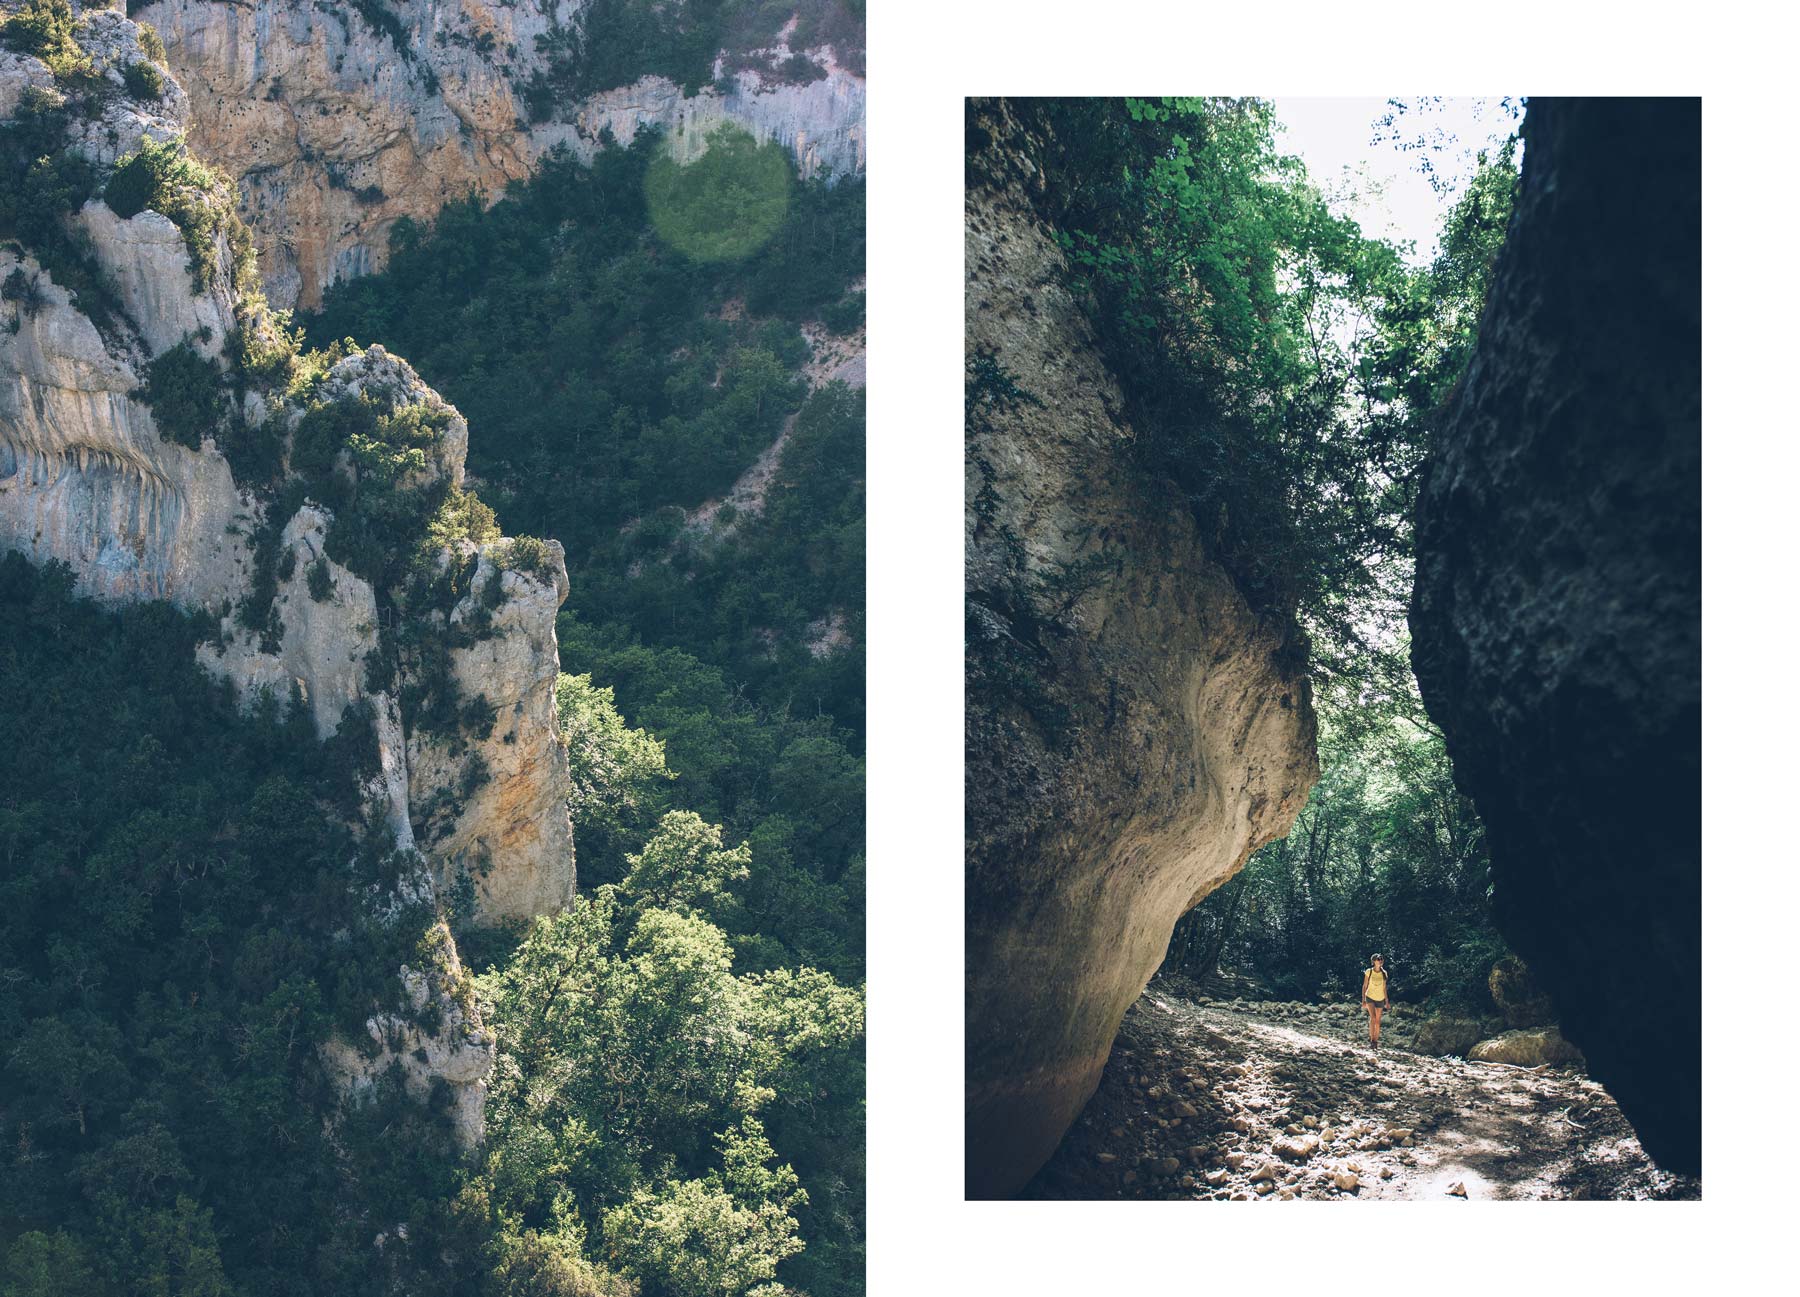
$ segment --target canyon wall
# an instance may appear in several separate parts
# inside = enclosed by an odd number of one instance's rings
[[[718,78],[692,95],[660,75],[550,106],[527,95],[533,78],[551,70],[540,42],[579,21],[582,0],[387,0],[371,6],[340,0],[154,0],[131,10],[162,33],[172,67],[192,98],[189,127],[194,148],[240,180],[245,217],[255,231],[267,294],[276,306],[317,307],[324,288],[341,279],[371,272],[385,263],[389,232],[402,216],[428,223],[445,204],[474,194],[492,200],[513,180],[525,180],[549,151],[560,146],[585,159],[610,135],[626,145],[645,127],[661,127],[679,156],[694,149],[713,126],[729,121],[791,150],[801,175],[860,173],[864,163],[864,78],[843,65],[832,46],[791,52],[783,42],[757,53],[766,67],[803,53],[824,74],[801,84],[749,67]],[[387,15],[392,31],[374,28],[368,14]]]
[[[1554,998],[1561,1022],[1663,1167],[1692,1174],[1700,1170],[1700,101],[1532,99],[1526,115],[1523,183],[1472,362],[1445,432],[1429,458],[1417,512],[1417,578],[1410,615],[1415,670],[1428,711],[1445,732],[1458,783],[1474,800],[1488,829],[1500,926]]]
[[[1162,959],[1176,919],[1238,871],[1255,849],[1285,834],[1318,777],[1314,716],[1294,628],[1258,617],[1204,547],[1179,493],[1137,471],[1122,396],[1066,283],[1061,253],[1027,195],[1044,184],[1037,141],[1004,101],[975,108],[966,209],[966,329],[970,379],[966,457],[967,728],[966,1189],[973,1198],[1010,1195],[1041,1167],[1094,1090],[1122,1018]]]
[[[197,657],[249,698],[266,689],[309,708],[321,738],[367,727],[361,775],[368,821],[400,855],[400,879],[386,905],[425,903],[447,913],[451,896],[466,889],[475,921],[526,919],[564,906],[574,893],[566,750],[557,728],[555,614],[567,591],[561,546],[488,537],[433,541],[411,531],[383,539],[434,562],[440,595],[411,571],[402,585],[379,547],[363,543],[357,562],[388,570],[387,577],[353,571],[331,547],[345,520],[317,498],[380,471],[348,444],[310,477],[296,469],[298,428],[316,412],[350,412],[378,433],[384,418],[415,433],[376,449],[404,465],[388,489],[456,501],[469,434],[462,417],[402,360],[377,347],[341,356],[306,381],[260,382],[226,344],[228,328],[268,343],[272,323],[258,312],[253,268],[233,252],[229,185],[180,179],[189,230],[217,222],[213,236],[191,243],[171,218],[149,208],[123,218],[102,195],[116,163],[138,152],[140,141],[178,138],[188,101],[172,78],[152,76],[154,48],[120,12],[87,11],[73,36],[88,67],[59,79],[34,55],[0,52],[0,125],[62,132],[59,156],[83,163],[65,238],[37,248],[9,242],[0,254],[0,547],[72,567],[78,591],[107,600],[164,599],[216,622]],[[479,1137],[481,1096],[491,1048],[468,997],[451,1004],[452,990],[466,982],[445,928],[424,967],[404,971],[414,1006],[443,1001],[428,1043],[373,1017],[368,1030],[382,1048],[357,1055],[372,1077],[392,1058],[421,1095],[435,1078],[450,1084],[463,1137]],[[205,436],[161,425],[149,392],[159,362],[186,348],[223,415]],[[226,448],[258,442],[274,456],[270,480],[240,481]]]

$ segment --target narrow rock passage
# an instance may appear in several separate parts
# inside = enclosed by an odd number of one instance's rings
[[[1127,1014],[1098,1090],[1053,1158],[1024,1192],[1031,1198],[1356,1199],[1600,1199],[1699,1198],[1700,1180],[1660,1171],[1645,1155],[1629,1124],[1600,1085],[1572,1068],[1521,1069],[1418,1054],[1404,1048],[1412,1029],[1404,1006],[1384,1022],[1384,1048],[1372,1054],[1359,1006],[1204,1000],[1188,982],[1159,979]]]

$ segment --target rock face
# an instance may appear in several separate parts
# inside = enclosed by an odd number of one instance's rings
[[[1669,1170],[1698,1172],[1700,1152],[1699,906],[1700,902],[1700,112],[1698,100],[1532,100],[1527,115],[1523,184],[1471,365],[1446,430],[1428,462],[1417,513],[1417,577],[1410,617],[1415,671],[1430,715],[1444,728],[1458,783],[1475,801],[1489,830],[1499,923],[1554,1001],[1562,1027],[1633,1122],[1646,1149]]]
[[[569,591],[562,546],[550,542],[550,569],[543,573],[514,570],[506,564],[507,541],[483,547],[469,591],[450,614],[451,627],[468,625],[492,590],[501,600],[491,614],[491,634],[451,651],[452,673],[464,697],[484,697],[496,715],[492,732],[472,745],[488,778],[468,792],[458,787],[464,762],[450,743],[415,732],[408,753],[413,779],[428,788],[456,790],[426,840],[442,886],[452,886],[465,873],[473,884],[478,913],[490,920],[525,919],[563,909],[573,898],[575,886],[567,752],[558,736],[554,691],[560,663],[555,636],[555,614]]]
[[[0,248],[0,491],[0,548],[71,565],[80,592],[108,600],[161,599],[220,618],[218,634],[197,649],[200,662],[251,696],[264,689],[309,707],[321,738],[338,733],[349,717],[372,728],[373,762],[365,776],[366,808],[407,857],[393,903],[433,902],[469,873],[477,921],[531,918],[566,905],[574,889],[567,755],[557,727],[555,615],[569,588],[558,544],[457,540],[438,554],[439,571],[469,572],[469,589],[442,611],[396,589],[378,591],[327,553],[335,516],[318,501],[292,502],[293,468],[282,490],[250,490],[210,436],[193,449],[167,438],[140,392],[152,361],[178,345],[218,357],[228,327],[256,328],[248,268],[233,266],[227,233],[217,235],[206,266],[193,267],[181,230],[150,210],[125,220],[97,199],[71,217],[117,301],[112,311],[79,302],[28,247]],[[309,388],[303,403],[427,417],[434,436],[394,489],[461,488],[468,426],[404,361],[377,347],[342,357]],[[161,142],[179,134],[186,98],[171,80],[154,102],[129,97],[120,67],[144,60],[135,25],[116,12],[91,12],[75,37],[103,75],[93,112],[69,114],[65,148],[94,164],[99,177],[147,135]],[[432,968],[407,971],[415,1009],[437,1002],[439,1027],[407,1036],[393,1021],[372,1022],[371,1032],[423,1087],[428,1073],[449,1082],[464,1136],[479,1135],[481,1093],[491,1050],[469,1000],[455,1011],[447,998],[461,975],[447,927]],[[426,676],[384,639],[405,621],[422,641],[444,643],[458,699],[484,700],[494,719],[486,733],[430,729],[416,713]],[[244,426],[290,453],[302,401],[254,387],[232,396],[220,373],[220,396]],[[0,55],[0,107],[61,96],[37,58]],[[257,600],[261,580],[269,614],[260,630],[229,617]],[[228,193],[222,185],[207,197],[223,213]]]
[[[1097,1084],[1121,1019],[1163,957],[1175,919],[1237,871],[1256,848],[1288,831],[1318,773],[1309,687],[1288,647],[1287,629],[1254,616],[1225,572],[1210,561],[1179,498],[1135,470],[1121,396],[1064,281],[1060,253],[1026,196],[1035,142],[1005,102],[980,106],[989,142],[973,160],[966,212],[966,330],[971,372],[966,468],[966,566],[969,686],[967,724],[966,1189],[972,1197],[1014,1193],[1048,1157]]]
[[[377,269],[385,262],[389,231],[401,216],[429,222],[444,205],[471,193],[497,198],[509,181],[526,178],[545,154],[560,145],[585,158],[600,146],[605,131],[625,145],[644,127],[662,127],[678,152],[693,149],[712,127],[729,121],[792,150],[802,175],[858,173],[864,164],[864,79],[841,64],[832,46],[804,51],[826,74],[803,84],[786,83],[749,68],[690,97],[668,79],[653,76],[556,108],[548,120],[534,122],[524,89],[550,65],[538,42],[573,25],[586,5],[572,1],[518,5],[509,0],[389,0],[369,8],[343,0],[156,0],[133,10],[162,34],[174,71],[192,95],[191,140],[197,151],[241,179],[245,217],[254,228],[267,291],[274,304],[316,307],[326,285]],[[388,14],[399,37],[371,26],[364,8]],[[791,53],[781,44],[764,61],[778,63]]]

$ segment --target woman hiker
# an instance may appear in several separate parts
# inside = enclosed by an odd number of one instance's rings
[[[1388,1004],[1387,978],[1383,956],[1377,953],[1371,956],[1371,967],[1363,971],[1362,984],[1362,1006],[1369,1016],[1370,1045],[1373,1050],[1379,1047],[1381,1017]]]

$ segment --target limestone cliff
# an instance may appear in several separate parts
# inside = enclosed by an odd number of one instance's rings
[[[1417,576],[1411,611],[1413,662],[1426,708],[1443,728],[1458,783],[1474,800],[1489,831],[1497,915],[1507,936],[1554,999],[1562,1026],[1635,1126],[1646,1149],[1667,1169],[1697,1173],[1700,1159],[1700,381],[1700,112],[1698,100],[1531,100],[1520,196],[1459,402],[1428,462],[1417,513]]]
[[[1137,471],[1121,393],[1065,283],[1061,254],[1026,194],[1042,184],[1037,142],[1005,102],[982,105],[966,203],[966,332],[970,373],[966,462],[967,712],[966,1185],[971,1196],[1008,1195],[1042,1165],[1095,1088],[1121,1019],[1162,958],[1176,919],[1241,868],[1254,849],[1286,833],[1317,777],[1314,713],[1287,627],[1257,616],[1205,549],[1177,492]]]
[[[566,751],[557,729],[555,612],[568,591],[560,545],[499,539],[461,490],[468,426],[405,362],[378,347],[322,359],[279,355],[280,331],[261,306],[249,244],[231,218],[231,187],[180,153],[163,179],[163,207],[121,215],[117,163],[149,155],[143,141],[179,141],[186,98],[173,80],[138,70],[156,62],[122,13],[88,12],[74,30],[80,65],[55,75],[32,54],[0,53],[0,128],[60,132],[73,208],[42,247],[0,246],[0,547],[72,567],[79,591],[110,600],[164,599],[216,619],[217,631],[198,650],[201,662],[251,697],[265,689],[309,708],[321,737],[367,731],[361,773],[370,828],[389,834],[401,876],[388,906],[425,902],[448,913],[462,890],[480,921],[527,918],[565,905],[574,889]],[[429,966],[405,970],[414,1002],[442,1001],[427,1043],[373,1018],[369,1027],[423,1094],[434,1077],[451,1083],[464,1137],[478,1137],[481,1088],[492,1049],[471,1007],[446,1001],[461,973],[446,929]],[[171,411],[211,409],[206,427],[175,426]],[[184,387],[165,405],[157,392],[172,361]]]
[[[583,0],[387,0],[376,4],[345,0],[154,0],[131,11],[162,33],[173,68],[192,96],[191,132],[195,149],[241,180],[245,216],[254,229],[269,298],[279,306],[316,307],[326,285],[382,266],[390,230],[401,216],[429,222],[445,204],[470,194],[497,198],[509,181],[527,178],[544,155],[559,146],[589,157],[607,133],[626,144],[645,126],[662,127],[677,150],[692,148],[713,126],[729,120],[791,149],[802,174],[848,174],[863,169],[865,88],[857,52],[827,46],[790,52],[782,35],[745,67],[720,55],[715,82],[690,95],[665,77],[651,76],[570,101],[545,102],[530,90],[551,67],[548,49],[579,20]],[[772,69],[802,54],[816,77],[784,78]]]

